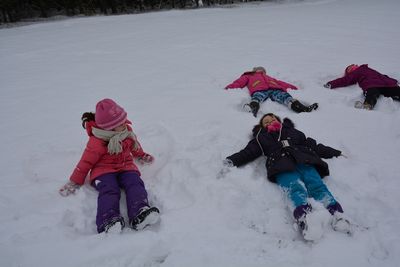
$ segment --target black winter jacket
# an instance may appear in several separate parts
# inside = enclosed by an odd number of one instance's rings
[[[304,133],[294,128],[293,122],[286,117],[283,122],[281,131],[269,132],[263,127],[258,132],[254,133],[254,137],[247,145],[244,149],[228,157],[234,165],[238,167],[254,160],[263,154],[267,157],[266,166],[268,174],[268,179],[272,182],[276,182],[275,174],[295,170],[297,164],[306,164],[313,165],[322,177],[329,175],[329,171],[328,164],[320,158],[329,158],[336,157],[341,155],[341,151],[322,144],[318,144],[314,139],[306,137]]]

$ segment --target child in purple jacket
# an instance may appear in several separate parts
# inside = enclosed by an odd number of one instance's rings
[[[380,95],[382,95],[386,97],[390,97],[395,100],[400,101],[400,88],[398,84],[398,81],[371,68],[370,69],[366,63],[360,66],[355,64],[350,64],[345,70],[345,74],[343,77],[330,81],[323,86],[331,89],[348,86],[358,83],[361,88],[365,97],[364,103],[357,101],[354,107],[359,108],[363,108],[368,110],[372,110],[377,102]]]

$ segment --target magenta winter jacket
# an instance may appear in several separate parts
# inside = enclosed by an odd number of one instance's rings
[[[108,154],[107,142],[96,137],[92,133],[92,127],[97,127],[93,121],[91,121],[86,123],[86,130],[89,136],[89,140],[82,156],[79,162],[71,175],[70,180],[78,184],[83,184],[88,173],[90,172],[90,176],[89,178],[91,182],[101,175],[108,173],[128,171],[135,171],[141,174],[134,162],[134,158],[138,158],[144,155],[145,153],[137,141],[138,149],[133,151],[133,146],[134,140],[130,138],[127,138],[121,142],[123,150],[120,154]],[[128,130],[132,130],[130,126],[128,126]]]
[[[386,75],[380,73],[373,69],[369,68],[367,64],[365,64],[358,67],[358,68],[342,77],[329,82],[331,89],[348,86],[358,83],[362,90],[368,90],[369,88],[390,87],[398,87],[398,81]]]
[[[225,89],[240,88],[244,88],[246,85],[251,96],[258,91],[262,91],[272,89],[279,89],[286,92],[288,88],[293,89],[297,89],[297,87],[293,85],[276,79],[269,76],[262,72],[245,72],[241,77],[236,80],[232,83],[226,86]]]

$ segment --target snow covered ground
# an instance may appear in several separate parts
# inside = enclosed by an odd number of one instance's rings
[[[374,68],[399,80],[400,2],[396,0],[309,0],[303,1],[239,5],[223,8],[160,12],[136,15],[80,18],[0,30],[0,128],[2,132],[0,203],[0,266],[83,266],[122,266],[205,267],[278,266],[337,267],[398,266],[400,259],[400,163],[400,103],[381,97],[374,111],[356,110],[352,104],[363,96],[357,86],[332,91],[321,87],[325,82],[342,74],[349,63],[367,63]],[[342,150],[348,157],[328,160],[332,175],[324,180],[358,227],[352,237],[334,231],[326,224],[323,239],[313,244],[305,243],[292,227],[293,221],[285,199],[276,185],[267,181],[263,159],[258,160],[217,179],[222,160],[247,144],[252,126],[259,121],[239,108],[249,98],[246,90],[222,90],[225,86],[246,70],[259,65],[264,66],[270,75],[299,86],[300,90],[290,92],[296,97],[309,103],[319,102],[320,110],[307,114],[295,114],[285,107],[269,101],[262,105],[262,112],[272,112],[292,119],[299,129],[320,142]],[[95,220],[97,192],[86,184],[75,196],[64,198],[58,194],[58,188],[67,181],[85,146],[88,137],[80,125],[80,115],[86,111],[94,111],[96,101],[106,97],[113,98],[125,108],[144,149],[156,157],[156,163],[140,168],[152,201],[162,211],[161,224],[138,233],[127,229],[120,235],[100,235],[96,233]],[[321,206],[313,202],[316,213],[326,220],[330,217]]]

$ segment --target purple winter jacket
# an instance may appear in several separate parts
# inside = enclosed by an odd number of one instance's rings
[[[367,64],[365,64],[360,66],[352,72],[348,73],[343,77],[327,82],[331,85],[331,89],[348,86],[358,83],[362,90],[366,91],[370,88],[389,87],[398,87],[398,81],[386,75],[380,73],[373,69],[369,68]]]

